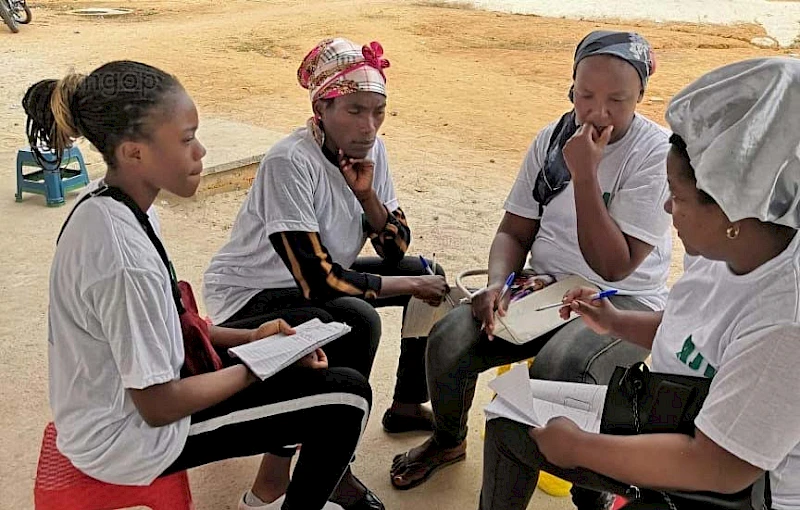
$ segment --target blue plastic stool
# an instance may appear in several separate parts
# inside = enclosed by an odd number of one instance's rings
[[[56,164],[54,152],[47,150],[42,150],[45,166],[41,166],[36,160],[30,147],[19,150],[17,156],[17,190],[15,196],[17,202],[21,202],[23,192],[45,195],[47,206],[51,207],[60,206],[65,203],[65,193],[85,186],[90,182],[84,160],[78,147],[74,146],[64,151],[60,164]],[[40,168],[39,170],[25,175],[22,168],[27,166]],[[65,167],[75,160],[79,164],[79,169],[70,169]]]

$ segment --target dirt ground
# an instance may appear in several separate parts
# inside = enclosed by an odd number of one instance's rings
[[[12,201],[15,150],[25,144],[23,111],[18,103],[27,86],[38,79],[59,77],[71,67],[86,73],[107,60],[126,58],[141,60],[177,74],[196,101],[202,117],[220,117],[286,132],[302,124],[310,112],[306,92],[296,84],[295,71],[300,60],[319,39],[337,34],[362,42],[380,40],[389,60],[389,113],[382,132],[388,148],[397,190],[414,232],[413,253],[435,254],[450,274],[485,264],[490,240],[501,214],[501,208],[524,153],[538,129],[570,107],[565,95],[570,83],[572,53],[581,36],[595,28],[637,29],[657,48],[658,68],[639,111],[661,123],[668,98],[694,78],[718,65],[750,57],[791,53],[796,50],[764,50],[747,42],[764,31],[756,25],[728,27],[640,22],[592,22],[490,13],[441,3],[368,0],[248,0],[116,1],[113,6],[135,9],[135,14],[123,18],[85,19],[67,13],[73,8],[111,5],[107,2],[34,0],[34,22],[15,36],[0,29],[0,157],[4,178],[0,184],[0,237],[3,246],[0,313],[0,453],[0,509],[32,508],[32,489],[41,431],[48,420],[46,340],[47,277],[56,233],[69,208],[46,209],[38,196],[17,205]],[[393,455],[419,442],[420,436],[388,437],[379,431],[379,420],[371,420],[356,466],[357,474],[383,498],[388,508],[474,508],[480,479],[480,412],[473,410],[470,459],[417,490],[401,494],[390,489],[387,472]],[[203,269],[227,235],[245,192],[232,192],[187,202],[159,202],[166,244],[179,274],[199,288]],[[246,459],[194,470],[192,483],[198,510],[232,508],[238,493],[248,485],[256,460]],[[384,339],[373,381],[378,417],[391,395],[399,332],[398,311],[387,311]],[[681,247],[676,241],[672,280],[679,275]],[[91,176],[103,175],[96,155],[92,155]],[[536,501],[545,507],[554,504],[539,497]]]

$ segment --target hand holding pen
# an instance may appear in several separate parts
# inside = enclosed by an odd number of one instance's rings
[[[609,289],[603,291],[594,293],[589,296],[584,296],[587,300],[591,301],[595,301],[605,299],[617,294],[619,292],[614,289]],[[541,306],[536,309],[536,311],[540,311],[567,306],[569,305],[569,301],[566,299],[569,294],[564,296],[564,301]]]
[[[422,266],[426,273],[431,276],[438,276],[435,271],[436,264],[435,259],[435,253],[432,260],[433,268],[422,255],[418,256]],[[445,292],[443,296],[448,302],[452,306],[455,308],[456,305],[452,298],[449,294],[449,286],[446,286]]]
[[[562,319],[568,319],[571,313],[579,315],[587,326],[596,333],[602,335],[608,335],[614,329],[614,325],[618,320],[620,312],[611,302],[608,298],[619,292],[613,289],[599,292],[594,289],[577,287],[567,292],[558,312]]]
[[[515,273],[512,272],[506,279],[504,284],[501,286],[497,283],[488,286],[472,297],[472,310],[473,316],[481,322],[481,329],[487,336],[490,341],[494,338],[494,329],[495,313],[500,316],[504,316],[508,305],[506,298],[514,280]]]

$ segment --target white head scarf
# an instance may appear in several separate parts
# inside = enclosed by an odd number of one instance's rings
[[[666,119],[673,131],[683,139],[697,180],[697,187],[711,195],[732,223],[747,217],[800,229],[800,60],[786,57],[773,57],[749,60],[728,65],[706,74],[677,94],[670,103],[666,113]]]

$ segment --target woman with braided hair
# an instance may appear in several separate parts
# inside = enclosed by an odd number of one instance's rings
[[[117,61],[103,65],[87,76],[72,74],[61,80],[45,80],[34,84],[23,98],[31,146],[45,145],[58,156],[77,136],[86,137],[102,155],[108,169],[103,179],[92,184],[70,214],[62,230],[52,264],[48,316],[50,401],[58,434],[57,447],[81,471],[104,482],[143,486],[163,475],[223,459],[283,450],[286,444],[303,444],[291,482],[279,474],[276,480],[267,454],[251,488],[239,502],[239,509],[303,509],[340,508],[326,502],[337,487],[354,453],[370,411],[371,390],[364,376],[349,368],[329,368],[322,350],[262,382],[243,365],[229,363],[220,370],[184,377],[180,376],[185,357],[179,314],[173,292],[175,278],[159,237],[159,223],[152,204],[162,188],[181,197],[192,197],[199,183],[205,149],[195,136],[199,118],[194,103],[176,78],[153,67],[132,61]],[[285,311],[251,331],[213,327],[209,331],[213,346],[222,349],[280,333],[293,334],[290,325],[316,317],[331,320],[322,310]]]

